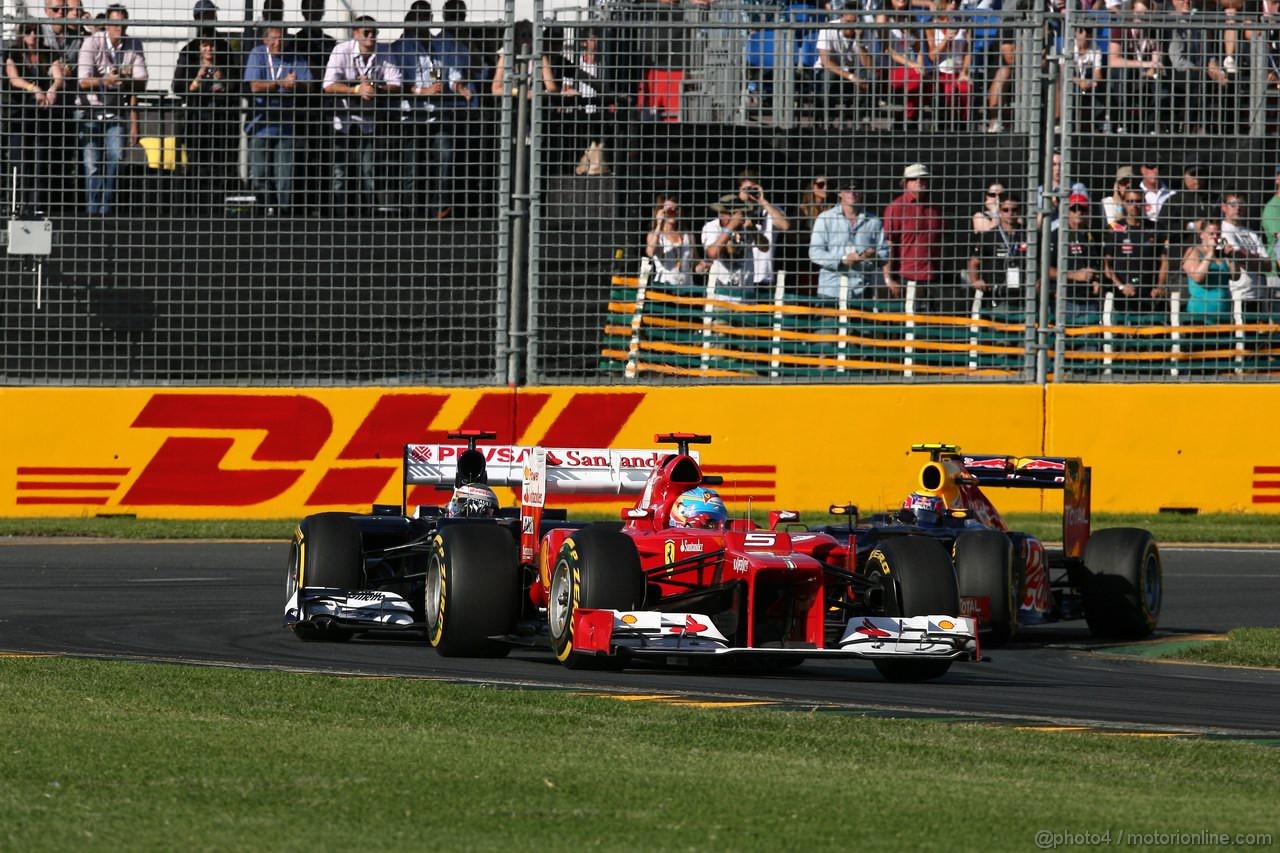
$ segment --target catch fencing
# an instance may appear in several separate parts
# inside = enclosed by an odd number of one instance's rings
[[[63,52],[63,73],[49,72],[55,53],[39,53],[30,79],[6,84],[4,170],[10,220],[0,271],[0,382],[12,385],[361,385],[902,382],[1272,381],[1280,357],[1274,309],[1280,107],[1280,24],[1269,12],[1226,15],[1178,0],[1168,8],[1094,13],[1077,8],[984,10],[893,0],[830,13],[805,4],[611,3],[578,9],[539,5],[521,22],[513,6],[438,4],[428,18],[398,6],[304,8],[222,10],[222,22],[194,21],[185,5],[130,7],[124,44],[105,28],[108,64],[86,64],[73,42],[111,21],[69,18],[61,0],[40,7],[4,7],[6,43],[21,45],[24,24]],[[123,158],[111,177],[112,132]],[[382,45],[372,65],[360,43]]]

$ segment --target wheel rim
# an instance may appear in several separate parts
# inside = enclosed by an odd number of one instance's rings
[[[429,563],[425,581],[424,596],[424,612],[429,629],[435,631],[440,613],[440,596],[443,580],[443,564],[438,557],[433,556]]]
[[[568,622],[572,608],[571,597],[572,593],[570,575],[567,564],[561,561],[556,565],[552,578],[548,606],[548,614],[549,626],[552,636],[557,638],[566,636],[568,632]]]
[[[286,581],[286,601],[292,598],[299,588],[299,578],[301,570],[300,561],[300,550],[296,541],[294,541],[291,546],[288,571]]]
[[[1144,601],[1148,613],[1153,615],[1159,612],[1161,597],[1161,579],[1155,554],[1149,551],[1143,562],[1142,577]]]

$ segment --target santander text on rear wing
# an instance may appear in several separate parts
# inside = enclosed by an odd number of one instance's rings
[[[672,451],[663,449],[538,448],[527,446],[480,446],[474,449],[484,457],[487,483],[492,486],[523,486],[535,451],[545,455],[545,485],[542,493],[583,494],[628,494],[642,491],[649,475]],[[465,445],[411,444],[404,447],[404,486],[424,485],[453,486],[457,479],[459,457],[469,449]],[[697,459],[698,453],[691,451],[689,455]]]

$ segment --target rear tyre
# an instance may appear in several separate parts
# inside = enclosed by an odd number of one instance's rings
[[[490,524],[451,524],[439,528],[432,542],[424,588],[424,611],[429,642],[442,656],[500,658],[508,654],[510,645],[490,638],[511,633],[516,623],[521,588],[515,541],[506,529]]]
[[[612,528],[590,525],[577,531],[565,540],[557,555],[550,582],[548,614],[552,648],[559,660],[570,668],[619,669],[623,663],[621,658],[577,651],[573,630],[575,615],[581,609],[634,610],[642,606],[647,589],[636,546],[630,537]]]
[[[982,641],[985,645],[1000,646],[1008,643],[1017,630],[1017,596],[1020,586],[1017,579],[1015,552],[1012,542],[1004,533],[994,530],[977,530],[962,532],[956,539],[953,554],[960,597],[986,597],[989,602],[989,620],[983,628]]]
[[[1087,623],[1094,636],[1110,639],[1136,639],[1148,636],[1156,627],[1162,603],[1162,563],[1155,540],[1148,531],[1132,528],[1116,528],[1097,531],[1091,534],[1085,551],[1085,565],[1089,575],[1082,590],[1084,611]]]
[[[326,587],[349,591],[362,587],[364,564],[362,540],[358,524],[346,513],[334,512],[314,515],[304,519],[297,528],[291,549],[287,599],[304,587]],[[304,621],[293,625],[295,636],[304,641],[347,641],[354,633],[329,622]]]
[[[947,552],[937,541],[923,536],[906,536],[886,540],[867,558],[866,571],[874,577],[878,577],[884,590],[884,611],[887,616],[911,616],[945,614],[959,614],[959,595],[954,568]],[[875,667],[886,680],[893,682],[915,682],[934,679],[943,676],[951,667],[951,660],[882,660],[874,660]]]

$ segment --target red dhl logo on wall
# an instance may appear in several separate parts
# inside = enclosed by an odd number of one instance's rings
[[[573,393],[555,412],[552,393],[495,391],[480,394],[462,420],[443,429],[433,427],[451,397],[445,392],[380,394],[354,429],[336,428],[334,414],[323,401],[312,396],[240,393],[152,393],[129,425],[129,431],[161,431],[160,446],[139,466],[107,465],[92,457],[92,442],[76,461],[63,465],[16,465],[14,502],[19,506],[80,508],[249,507],[279,500],[301,484],[310,469],[322,464],[326,469],[300,499],[306,509],[368,505],[385,498],[390,488],[398,502],[402,448],[405,443],[449,443],[447,434],[458,429],[485,429],[498,432],[494,443],[609,448],[645,397],[645,392]],[[776,465],[729,465],[713,464],[708,472],[723,475],[725,499],[749,497],[766,502],[776,499]],[[409,492],[409,504],[441,504],[442,492],[418,486]],[[619,502],[617,496],[567,497],[566,502]],[[530,436],[530,425],[549,416],[551,424]],[[247,454],[248,463],[232,464],[227,457]]]
[[[1252,504],[1271,504],[1280,503],[1280,466],[1259,466],[1255,465],[1253,469],[1252,494]]]

